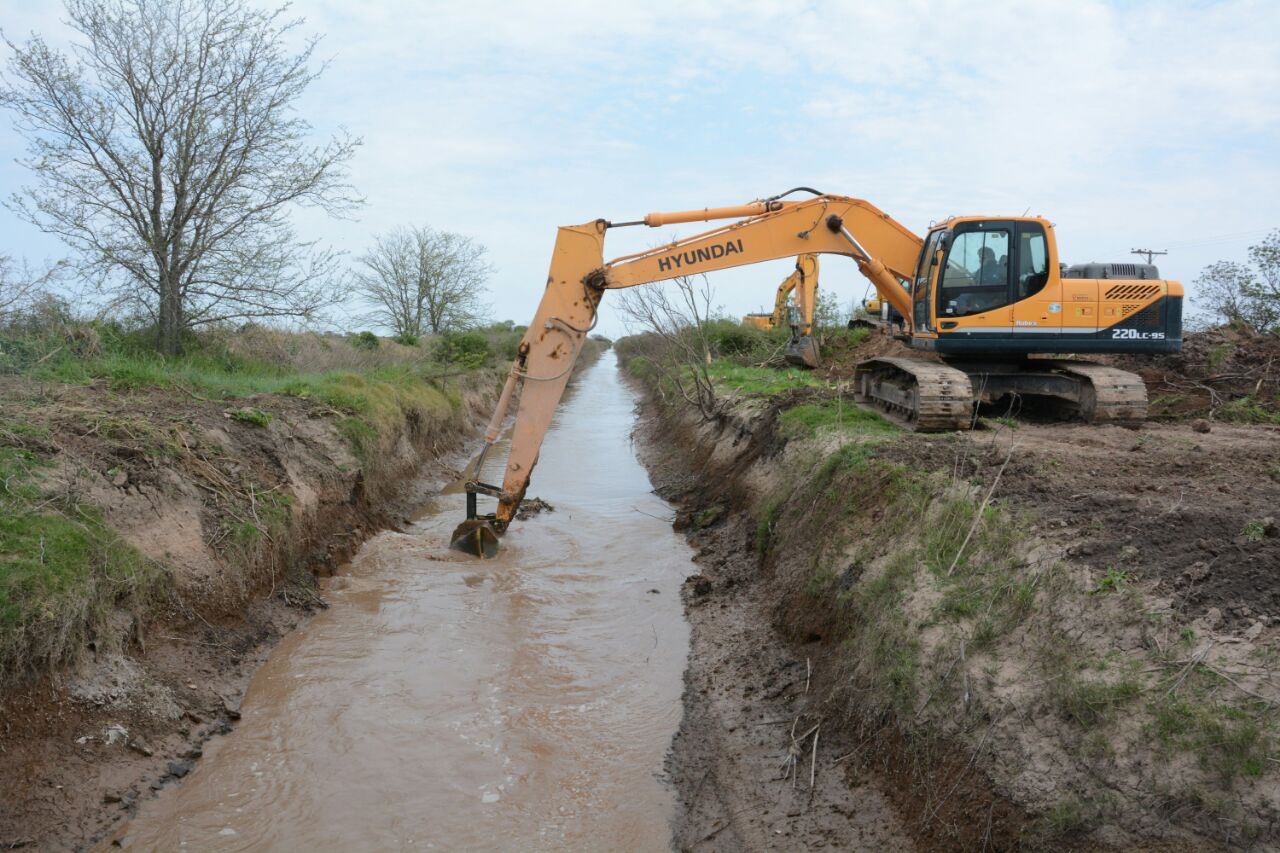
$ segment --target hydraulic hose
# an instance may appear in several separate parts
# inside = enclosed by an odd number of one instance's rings
[[[766,201],[775,201],[797,192],[807,192],[815,196],[821,196],[826,194],[810,187],[798,186],[778,195],[772,196],[766,199]]]

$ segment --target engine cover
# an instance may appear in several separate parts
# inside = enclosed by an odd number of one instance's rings
[[[1074,279],[1159,279],[1158,268],[1154,264],[1123,262],[1106,263],[1094,262],[1068,266],[1062,277]]]

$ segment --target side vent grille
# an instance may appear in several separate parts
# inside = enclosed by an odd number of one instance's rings
[[[1127,317],[1140,307],[1138,304],[1125,304],[1121,306],[1120,311],[1122,317]]]
[[[1111,286],[1105,293],[1105,300],[1130,300],[1135,299],[1144,300],[1156,295],[1160,289],[1160,285],[1148,284],[1124,284]]]

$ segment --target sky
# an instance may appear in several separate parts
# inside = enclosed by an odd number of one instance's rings
[[[331,63],[298,107],[314,123],[317,141],[341,126],[362,139],[350,176],[367,203],[350,222],[303,210],[294,218],[300,233],[358,257],[375,235],[402,225],[424,225],[468,235],[487,245],[494,267],[489,296],[495,318],[527,323],[542,292],[556,227],[603,218],[629,221],[650,212],[736,204],[802,185],[871,201],[918,234],[950,214],[1041,215],[1055,222],[1062,261],[1132,261],[1131,248],[1168,249],[1158,261],[1162,275],[1188,284],[1216,259],[1244,260],[1246,249],[1280,223],[1280,3],[1265,0],[1218,2],[945,2],[604,2],[463,3],[297,0],[290,11],[306,20],[300,32],[324,36],[317,54]],[[716,302],[733,316],[766,306],[792,264],[780,261],[715,275]],[[33,30],[56,42],[68,38],[58,3],[0,1],[0,28],[17,41]],[[65,254],[57,241],[0,209],[0,252],[36,261]],[[24,144],[0,116],[0,195],[7,197],[31,179],[19,164]],[[605,257],[630,253],[710,226],[610,231]],[[852,261],[832,258],[822,266],[822,287],[848,306],[868,292]],[[606,298],[598,330],[620,335],[624,321]]]

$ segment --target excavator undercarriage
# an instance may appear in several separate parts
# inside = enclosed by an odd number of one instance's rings
[[[938,432],[970,429],[981,404],[993,404],[1003,400],[1050,400],[1064,416],[1089,423],[1130,424],[1146,419],[1147,393],[1142,378],[1129,372],[1089,362],[1055,359],[1030,359],[988,363],[955,361],[945,364],[909,358],[880,357],[861,362],[855,369],[855,401],[876,409],[899,425],[918,432]]]

